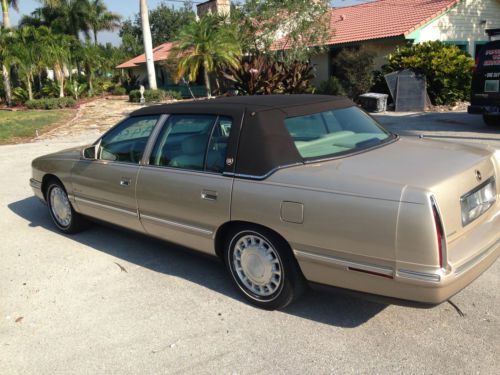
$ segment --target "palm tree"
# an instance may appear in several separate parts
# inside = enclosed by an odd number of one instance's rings
[[[9,6],[12,6],[18,12],[18,4],[17,0],[1,0],[2,13],[3,27],[7,29],[11,29],[11,25],[9,13]],[[12,98],[11,91],[11,86],[9,70],[8,65],[2,63],[2,77],[3,75],[4,88],[7,105],[11,105]]]
[[[143,38],[146,60],[149,88],[152,90],[156,90],[157,86],[152,45],[151,29],[150,29],[148,9],[147,2],[146,0],[140,0],[140,12],[142,24]]]
[[[189,24],[181,30],[177,39],[177,51],[180,56],[178,70],[178,79],[184,76],[185,72],[189,72],[189,81],[195,81],[200,70],[203,70],[205,84],[207,91],[207,96],[211,98],[211,88],[209,74],[220,68],[227,66],[237,68],[240,66],[238,57],[241,56],[241,50],[239,42],[234,30],[226,21],[225,17],[209,14],[207,14],[198,21]]]
[[[33,100],[33,91],[32,87],[33,81],[33,76],[39,62],[39,47],[37,41],[38,34],[37,29],[29,26],[26,26],[19,29],[15,35],[15,40],[13,44],[13,56],[15,65],[20,76],[23,80],[28,91],[29,100]]]
[[[89,92],[89,96],[93,96],[94,91],[93,82],[95,78],[95,73],[103,68],[105,64],[105,60],[103,56],[103,52],[100,46],[88,42],[80,47],[78,52],[78,56],[84,67],[88,85]]]
[[[115,13],[109,11],[103,1],[104,0],[90,0],[89,4],[88,17],[88,22],[91,29],[93,33],[94,39],[94,44],[97,45],[98,44],[98,40],[97,36],[99,31],[106,30],[114,30],[120,26],[121,16]]]
[[[45,20],[45,24],[55,30],[71,35],[77,39],[79,39],[81,31],[87,38],[90,38],[89,17],[89,0],[37,0],[48,9],[40,8],[34,11],[34,15],[39,14],[51,17]]]
[[[49,28],[43,26],[38,29],[40,34],[39,43],[45,47],[41,51],[45,65],[53,67],[55,77],[59,86],[59,97],[64,97],[65,69],[69,62],[71,53],[70,50],[73,37],[59,33],[55,33]]]

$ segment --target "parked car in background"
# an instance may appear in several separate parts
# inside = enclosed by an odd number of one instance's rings
[[[467,111],[472,114],[482,114],[486,124],[491,125],[500,125],[500,40],[495,40],[484,45],[476,61],[476,66],[472,80],[471,104]],[[491,37],[500,36],[500,29],[486,30]]]
[[[500,174],[500,153],[483,147],[415,138],[402,138],[386,130],[348,99],[328,96],[303,95],[277,96],[230,97],[229,98],[156,106],[139,109],[106,133],[90,146],[78,147],[34,159],[31,185],[36,195],[46,202],[55,225],[64,233],[75,233],[84,228],[87,218],[95,218],[220,257],[224,262],[237,290],[252,303],[266,309],[282,308],[298,297],[309,282],[431,304],[442,303],[468,285],[498,259],[500,243],[500,204],[498,197]]]

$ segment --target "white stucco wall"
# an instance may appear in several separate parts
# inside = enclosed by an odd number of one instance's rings
[[[415,39],[416,43],[428,41],[439,40],[446,42],[468,42],[467,50],[473,57],[475,52],[475,43],[488,41],[488,37],[485,33],[485,29],[500,28],[500,0],[462,0],[460,3],[443,15],[420,29],[408,35],[408,39]]]

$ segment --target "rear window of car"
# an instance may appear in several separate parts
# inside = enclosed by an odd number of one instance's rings
[[[393,137],[392,135],[381,127],[377,122],[364,112],[356,107],[351,107],[340,109],[317,113],[296,117],[290,117],[285,120],[285,126],[293,139],[296,147],[301,156],[305,159],[314,159],[332,157],[349,153],[372,147],[380,144]]]

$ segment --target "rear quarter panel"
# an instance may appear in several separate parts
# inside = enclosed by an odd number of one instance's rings
[[[285,238],[294,250],[390,268],[394,267],[396,252],[395,247],[399,202],[386,199],[378,199],[324,190],[293,186],[287,186],[270,178],[265,181],[256,181],[236,179],[234,183],[231,219],[256,223],[273,229]],[[286,222],[281,216],[281,206],[283,202],[296,202],[303,205],[303,223]],[[322,282],[321,275],[304,273],[309,280]]]

